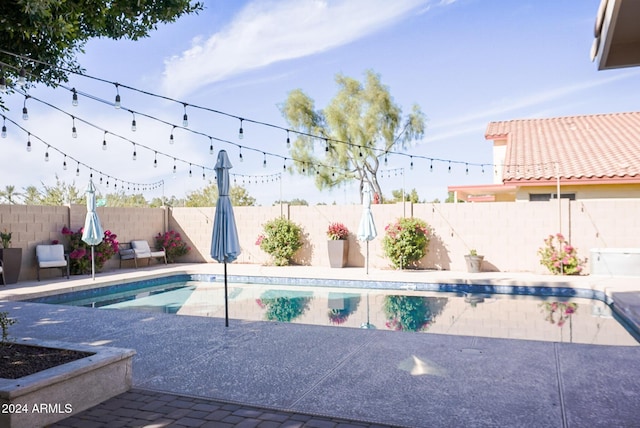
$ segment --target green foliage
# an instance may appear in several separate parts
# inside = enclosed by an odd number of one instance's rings
[[[277,200],[272,204],[275,205],[273,206],[278,205],[282,202],[282,204],[287,204],[293,206],[307,206],[309,205],[307,201],[303,199],[295,198],[289,201],[285,200],[282,201],[278,200]]]
[[[276,295],[277,292],[269,291],[264,293],[257,302],[260,307],[266,310],[265,319],[272,321],[289,322],[302,315],[308,308],[311,298],[310,293],[302,292],[296,292],[295,296]]]
[[[8,332],[9,326],[10,326],[16,323],[16,320],[8,317],[8,312],[0,312],[0,327],[2,330],[2,339],[0,345],[4,345],[7,343],[8,339]]]
[[[420,203],[419,195],[414,187],[409,193],[405,192],[404,197],[404,202]],[[387,203],[395,203],[403,201],[403,189],[398,189],[396,190],[392,190],[392,199],[388,199],[383,202]]]
[[[255,206],[256,199],[249,194],[248,190],[241,186],[233,186],[230,188],[229,195],[230,199],[233,206]]]
[[[291,158],[299,160],[294,164],[294,169],[297,173],[314,177],[318,189],[329,189],[354,179],[371,182],[375,193],[382,194],[376,177],[381,158],[385,151],[405,148],[408,143],[420,139],[424,133],[425,125],[424,115],[418,106],[414,105],[411,113],[403,118],[401,108],[394,103],[388,87],[382,84],[380,76],[369,69],[362,83],[352,78],[339,74],[334,77],[339,91],[324,110],[316,109],[314,101],[298,88],[290,92],[285,102],[279,107],[291,129],[307,134],[327,136],[327,150],[322,150],[322,155],[318,157],[316,150],[317,140],[306,135],[296,134],[296,138],[292,141]],[[337,174],[339,170],[347,170],[351,173]],[[320,167],[316,165],[330,165],[331,167]],[[348,142],[351,144],[339,143],[335,141]]]
[[[302,230],[300,226],[293,222],[283,217],[279,217],[268,222],[263,225],[263,233],[258,238],[256,243],[264,251],[272,256],[273,262],[276,266],[284,266],[289,264],[292,257],[302,246]]]
[[[40,193],[40,196],[38,205],[59,206],[70,204],[81,204],[85,203],[85,192],[79,189],[75,186],[75,182],[68,184],[62,181],[56,176],[56,185],[51,187],[43,184],[44,191]]]
[[[400,218],[394,223],[388,224],[385,228],[385,235],[383,239],[383,246],[386,256],[390,259],[393,267],[403,269],[409,267],[416,267],[419,260],[426,255],[432,232],[431,228],[425,221],[415,218]]]
[[[16,204],[18,198],[23,196],[23,194],[15,191],[15,186],[11,185],[7,185],[3,191],[0,191],[0,201],[5,201],[9,204]]]
[[[0,232],[0,240],[2,243],[2,247],[5,248],[10,248],[12,236],[12,232],[8,232],[5,228],[4,232]]]
[[[383,309],[387,318],[386,326],[392,330],[405,331],[420,331],[424,330],[428,327],[431,314],[425,298],[417,296],[389,295],[384,298]]]
[[[560,274],[571,275],[581,274],[585,261],[578,258],[577,249],[567,242],[562,234],[559,233],[555,235],[550,235],[545,241],[545,246],[538,249],[538,254],[541,258],[539,263],[543,265],[553,274],[558,275]]]
[[[82,70],[76,58],[90,38],[130,39],[135,40],[145,37],[161,23],[170,23],[187,14],[196,13],[203,8],[203,3],[188,0],[140,1],[121,1],[99,0],[90,1],[72,0],[63,1],[43,0],[32,0],[28,1],[0,1],[0,46],[14,53],[40,61],[35,63],[8,56],[3,57],[5,76],[9,82],[17,80],[19,69],[24,66],[31,81],[55,86],[62,81],[67,81],[68,70],[77,72]]]
[[[110,193],[105,196],[106,203],[105,205],[109,207],[148,207],[149,205],[145,198],[142,194],[134,194],[128,195],[123,192],[118,193]]]
[[[70,263],[70,272],[73,274],[86,274],[91,272],[91,246],[86,243],[82,240],[83,228],[75,232],[65,226],[61,232],[67,238]],[[119,248],[119,244],[117,240],[117,235],[113,234],[110,230],[105,230],[102,242],[94,247],[93,251],[95,259],[95,268],[98,272],[103,268],[104,264],[118,252]],[[57,240],[52,243],[57,243]]]
[[[191,249],[182,239],[181,235],[177,231],[171,230],[164,233],[158,233],[155,238],[155,243],[157,248],[164,248],[166,257],[168,263],[174,263],[178,257],[186,255]]]
[[[209,182],[209,184],[203,188],[192,192],[187,195],[185,205],[188,207],[211,207],[217,205],[218,193],[218,189],[217,184],[213,182]],[[256,202],[256,199],[252,197],[244,187],[235,185],[229,189],[229,197],[233,206],[254,206]]]

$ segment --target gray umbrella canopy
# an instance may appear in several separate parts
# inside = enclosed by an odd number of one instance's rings
[[[215,167],[219,196],[217,202],[213,226],[211,250],[211,257],[215,260],[224,264],[225,307],[225,326],[228,326],[227,267],[227,263],[233,262],[241,252],[233,210],[229,196],[230,181],[229,174],[229,170],[232,166],[226,151],[222,150],[218,153],[217,161]]]
[[[363,210],[360,223],[359,224],[357,235],[358,240],[362,241],[366,241],[366,273],[368,273],[369,253],[369,241],[373,240],[377,235],[377,233],[371,210],[371,206],[372,198],[370,185],[368,182],[364,182],[362,192]]]
[[[96,189],[91,179],[90,180],[86,192],[87,212],[81,240],[91,246],[92,278],[95,278],[94,246],[99,244],[103,241],[104,232],[98,216],[96,212],[96,194],[95,196]]]

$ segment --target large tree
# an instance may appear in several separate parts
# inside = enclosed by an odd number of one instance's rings
[[[339,74],[335,78],[339,91],[324,110],[317,110],[312,99],[300,89],[293,90],[288,95],[287,99],[280,107],[282,113],[292,130],[314,136],[296,134],[291,150],[291,157],[296,160],[294,168],[298,173],[315,177],[316,185],[319,189],[332,188],[350,180],[357,179],[361,187],[364,182],[369,182],[376,193],[381,196],[382,192],[377,179],[377,174],[380,163],[388,151],[406,148],[409,143],[422,137],[425,129],[425,118],[419,107],[414,105],[410,114],[403,118],[401,108],[395,104],[387,86],[383,85],[379,75],[370,70],[366,74],[364,82]]]
[[[67,80],[67,73],[64,69],[75,71],[82,71],[75,55],[82,52],[86,42],[91,38],[102,37],[114,39],[128,39],[135,40],[145,37],[160,24],[173,22],[185,14],[196,13],[203,8],[202,3],[188,0],[1,0],[0,4],[0,48],[27,58],[53,65],[53,67],[7,55],[1,55],[1,61],[8,65],[3,68],[2,72],[7,81],[15,81],[18,77],[20,69],[24,68],[30,81],[54,85],[58,82]]]
[[[185,205],[188,207],[208,207],[216,205],[218,197],[218,191],[217,184],[211,180],[208,185],[201,189],[192,192],[187,195]],[[250,195],[248,191],[243,187],[238,185],[232,185],[229,191],[229,196],[233,206],[254,206],[256,202],[256,199]]]

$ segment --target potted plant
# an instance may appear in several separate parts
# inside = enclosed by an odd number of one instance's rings
[[[345,225],[341,223],[331,223],[328,227],[327,231],[328,243],[328,254],[331,268],[341,268],[346,266],[348,258],[348,239],[349,231]]]
[[[17,282],[19,277],[22,261],[22,248],[11,248],[12,233],[5,229],[4,232],[0,232],[0,240],[2,243],[2,247],[0,250],[0,260],[2,260],[5,279],[7,284],[13,284]]]
[[[484,256],[482,255],[478,255],[476,249],[471,249],[469,254],[465,255],[465,259],[467,267],[468,272],[477,273],[482,271],[482,264]]]

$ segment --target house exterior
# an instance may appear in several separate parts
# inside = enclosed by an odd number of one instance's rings
[[[638,22],[640,15],[640,2],[636,0],[601,0],[596,17],[594,29],[594,39],[591,51],[591,60],[596,62],[599,70],[603,70],[640,65],[640,26]]]
[[[543,119],[526,119],[489,123],[485,135],[485,139],[493,141],[493,183],[487,185],[449,186],[448,190],[456,194],[455,200],[474,202],[497,201],[547,201],[559,197],[571,199],[640,198],[640,112],[559,117]]]

